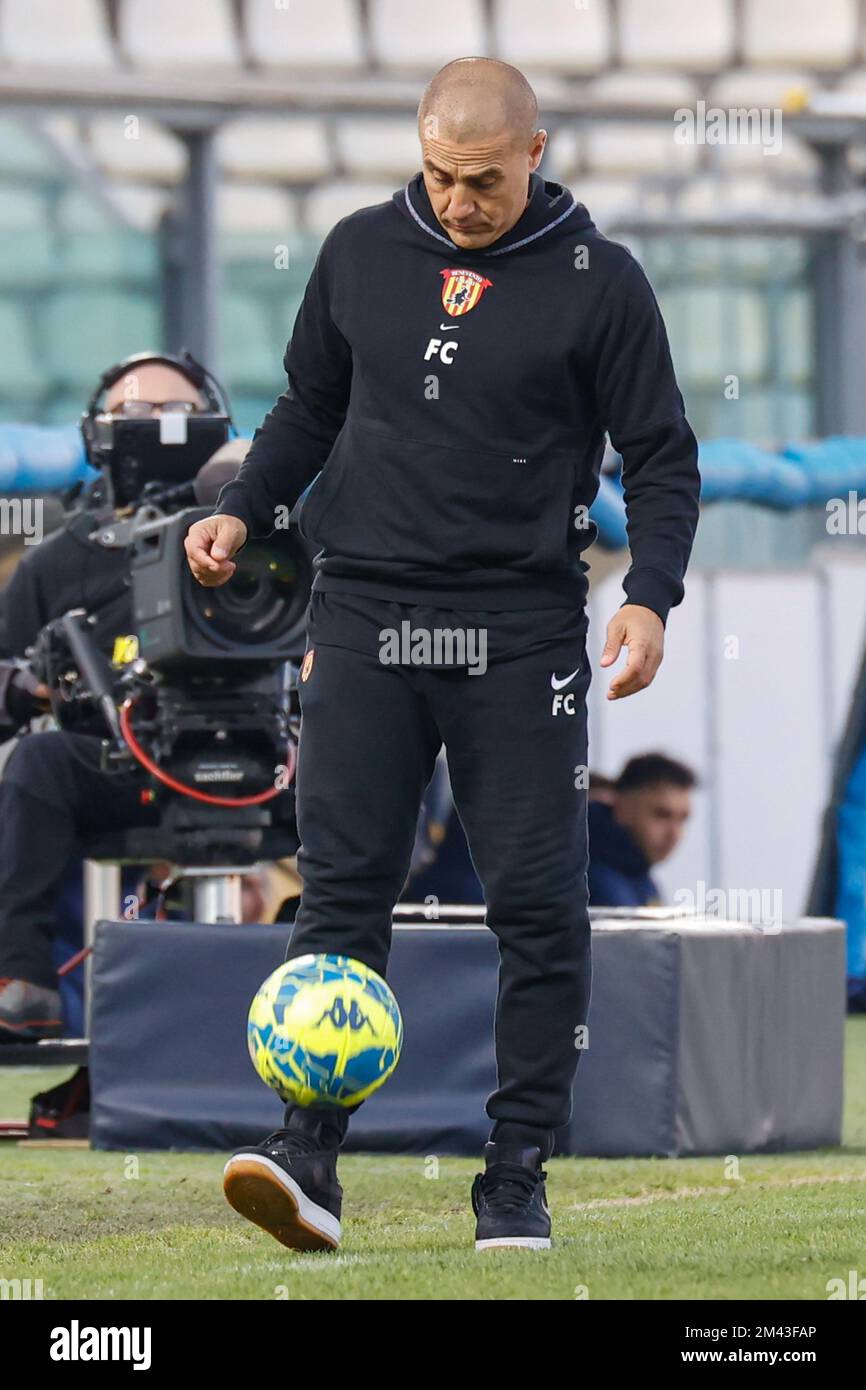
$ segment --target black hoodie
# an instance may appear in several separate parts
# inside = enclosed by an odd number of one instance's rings
[[[698,514],[697,444],[683,413],[662,317],[644,272],[626,248],[605,238],[568,189],[531,174],[527,207],[513,228],[483,250],[464,250],[453,244],[434,214],[420,172],[390,200],[342,218],[320,248],[284,358],[289,385],[258,429],[239,477],[222,490],[215,511],[241,517],[253,538],[269,534],[308,487],[300,513],[300,528],[319,548],[315,588],[454,607],[508,609],[583,605],[588,587],[581,555],[598,533],[585,514],[597,493],[605,430],[621,454],[632,565],[624,582],[627,601],[650,607],[665,621],[670,607],[680,602]]]

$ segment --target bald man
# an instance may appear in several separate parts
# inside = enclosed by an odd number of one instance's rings
[[[157,418],[167,409],[188,407],[195,412],[207,409],[207,401],[193,382],[171,363],[153,360],[138,363],[123,375],[107,389],[102,409],[107,413],[117,415],[130,414]]]
[[[606,430],[621,453],[632,563],[624,584],[626,600],[609,621],[603,667],[628,648],[628,663],[609,685],[608,698],[621,699],[647,687],[660,666],[668,610],[679,602],[699,511],[695,439],[685,419],[659,308],[644,274],[626,248],[604,239],[572,192],[537,173],[546,140],[531,87],[519,70],[487,58],[464,58],[446,66],[426,88],[418,112],[423,167],[391,200],[341,219],[322,245],[284,358],[289,385],[261,426],[238,478],[223,490],[215,514],[191,528],[186,547],[192,571],[203,585],[224,583],[247,536],[264,536],[306,489],[299,525],[319,548],[300,689],[303,718],[297,787],[303,893],[289,953],[342,953],[386,972],[393,910],[408,871],[419,804],[441,745],[501,956],[495,1032],[498,1083],[486,1106],[493,1127],[472,1192],[477,1247],[548,1248],[552,1239],[543,1165],[568,1119],[590,995],[590,932],[587,908],[586,563],[580,557],[598,533],[587,513],[597,491]],[[335,1248],[340,1240],[341,1194],[335,1159],[348,1122],[345,1110],[288,1106],[282,1130],[231,1158],[224,1173],[227,1197],[237,1210],[292,1248]]]
[[[57,894],[81,854],[82,839],[104,831],[158,823],[159,810],[141,802],[141,780],[132,772],[103,772],[101,755],[102,721],[93,717],[74,732],[64,728],[20,739],[9,757],[0,782],[0,1042],[54,1038],[63,1032],[55,950],[58,929]],[[93,639],[109,654],[116,638],[133,630],[128,553],[96,546],[87,538],[97,525],[104,489],[102,480],[85,492],[82,505],[49,537],[25,553],[0,600],[0,742],[8,739],[46,706],[47,688],[31,681],[19,691],[15,687],[22,659],[48,623],[74,608],[85,608],[93,619]],[[194,382],[170,363],[136,358],[106,391],[103,409],[117,416],[158,417],[168,410],[201,410],[207,405]]]

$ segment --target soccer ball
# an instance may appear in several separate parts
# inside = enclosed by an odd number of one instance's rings
[[[383,978],[357,960],[337,955],[308,954],[286,962],[265,980],[251,1003],[247,1031],[248,1050],[258,1075],[285,1100],[305,1106],[326,1103],[347,1107],[364,1100],[383,1084],[396,1067],[402,1047],[403,1024],[396,998]]]

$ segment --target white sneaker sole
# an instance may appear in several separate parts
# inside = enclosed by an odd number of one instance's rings
[[[476,1240],[475,1245],[476,1251],[505,1248],[517,1248],[537,1250],[550,1249],[552,1245],[551,1238],[533,1237],[524,1237],[516,1236],[511,1238],[505,1237]]]
[[[229,1159],[224,1170],[224,1189],[227,1200],[238,1213],[266,1231],[288,1248],[303,1250],[337,1249],[341,1239],[341,1222],[328,1211],[311,1200],[292,1177],[265,1155],[243,1154]]]

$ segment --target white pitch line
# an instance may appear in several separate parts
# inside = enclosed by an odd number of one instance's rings
[[[787,1179],[769,1179],[752,1183],[745,1179],[738,1180],[725,1187],[715,1186],[676,1189],[672,1191],[624,1197],[594,1199],[588,1202],[572,1204],[566,1211],[581,1211],[653,1204],[657,1202],[722,1195],[727,1196],[738,1190],[763,1190],[771,1188],[788,1188],[800,1186],[812,1186],[833,1183],[853,1183],[866,1182],[866,1172],[858,1174],[840,1174],[800,1176]]]

